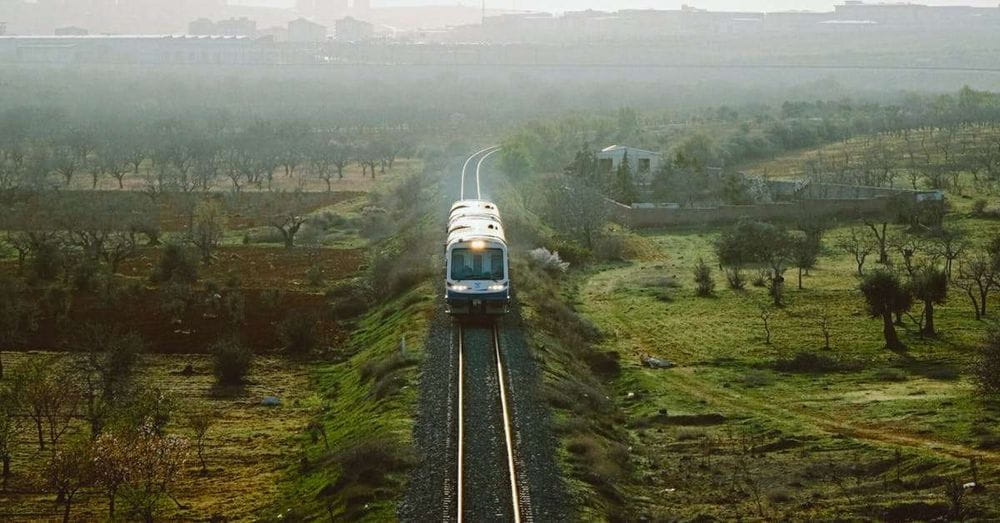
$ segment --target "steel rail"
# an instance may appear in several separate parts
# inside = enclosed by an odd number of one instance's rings
[[[463,396],[464,378],[464,332],[463,327],[459,323],[458,332],[458,400],[457,404],[458,414],[458,431],[457,452],[458,456],[457,469],[457,515],[456,520],[460,523],[463,519],[463,476],[464,472],[463,468],[464,456],[464,400]]]
[[[468,167],[471,163],[474,158],[493,149],[497,148],[497,146],[490,146],[475,153],[468,157],[463,166],[461,175],[460,194],[460,200],[465,200],[465,184],[466,174]]]
[[[483,164],[487,158],[500,151],[501,149],[500,147],[496,147],[491,151],[483,155],[478,162],[476,168],[476,183],[477,199],[482,199],[481,191],[480,178],[481,169]]]
[[[506,381],[503,367],[499,337],[499,328],[494,324],[493,334],[499,384],[499,388],[503,417],[509,476],[513,509],[513,523],[520,523],[521,519],[519,498],[515,466],[514,450],[512,434],[511,418],[506,393]]]

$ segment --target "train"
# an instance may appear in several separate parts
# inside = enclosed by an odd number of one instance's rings
[[[509,263],[509,252],[499,211],[495,203],[485,200],[459,200],[452,205],[448,222],[446,250],[445,254],[446,264],[445,296],[448,313],[454,316],[484,315],[489,316],[503,315],[510,311],[511,297],[511,285]]]

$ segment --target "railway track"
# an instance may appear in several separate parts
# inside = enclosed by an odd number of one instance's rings
[[[498,325],[481,325],[467,326],[457,322],[457,352],[454,356],[456,364],[454,417],[449,412],[449,417],[455,425],[453,450],[457,455],[454,480],[447,482],[444,513],[447,521],[512,521],[516,523],[531,521],[530,500],[526,489],[522,488],[523,475],[519,469],[512,412],[509,396],[510,382],[504,366],[504,359]]]

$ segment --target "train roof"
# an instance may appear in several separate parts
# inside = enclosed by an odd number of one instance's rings
[[[465,217],[454,221],[449,224],[448,235],[448,244],[478,240],[498,241],[506,245],[504,232],[502,224],[498,221],[491,218],[473,217]]]
[[[449,214],[451,219],[465,215],[485,215],[494,216],[499,219],[499,210],[494,202],[484,200],[461,200],[454,203]]]

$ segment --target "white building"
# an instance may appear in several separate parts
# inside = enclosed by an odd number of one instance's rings
[[[634,176],[639,183],[649,183],[651,175],[659,169],[663,159],[661,153],[625,146],[613,145],[603,149],[596,155],[600,172],[615,173],[626,158]]]
[[[289,42],[321,42],[327,40],[327,27],[323,25],[309,21],[303,18],[299,18],[288,23],[287,38]]]
[[[335,38],[339,41],[357,42],[371,39],[374,35],[374,27],[371,23],[348,16],[335,22]]]

